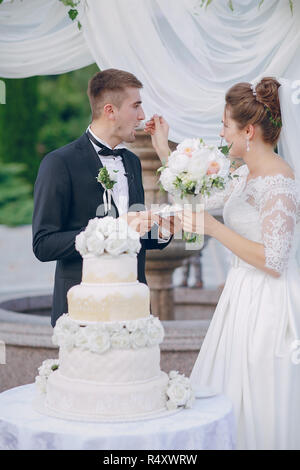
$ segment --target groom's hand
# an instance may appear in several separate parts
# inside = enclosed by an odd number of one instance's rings
[[[181,220],[178,216],[162,217],[159,216],[159,234],[161,238],[165,238],[163,237],[168,233],[173,235],[182,230],[182,224]]]
[[[138,212],[129,212],[121,216],[127,223],[132,229],[139,233],[141,237],[150,231],[155,222],[158,222],[158,216],[154,215],[151,211],[140,211]]]

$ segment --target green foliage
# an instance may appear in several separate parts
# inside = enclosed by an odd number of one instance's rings
[[[200,6],[203,7],[203,6],[206,8],[211,4],[213,0],[201,0],[201,2]],[[228,0],[228,5],[232,12],[233,10],[234,12],[234,7],[233,0]],[[291,12],[293,15],[294,0],[288,0]],[[258,0],[258,7],[260,8],[264,2],[264,0]]]
[[[50,152],[78,138],[85,130],[91,119],[91,113],[88,98],[86,93],[88,81],[99,69],[95,64],[66,74],[55,76],[40,77],[39,96],[39,113],[40,117],[39,150],[41,157]]]
[[[99,70],[95,64],[79,70],[58,76],[43,76],[26,79],[5,79],[7,94],[6,105],[0,105],[0,169],[11,175],[8,179],[2,175],[0,182],[0,191],[2,195],[0,199],[0,224],[15,225],[31,223],[33,186],[41,160],[44,155],[78,138],[85,130],[91,119],[90,107],[86,93],[88,80]],[[19,191],[25,191],[24,197],[20,197]],[[15,168],[8,165],[14,163],[19,164]],[[9,197],[3,199],[3,190]]]
[[[77,18],[78,14],[78,11],[76,7],[79,5],[81,0],[58,0],[61,2],[67,7],[71,7],[69,11],[68,9],[68,14],[71,20],[73,21]],[[78,27],[80,30],[82,26],[80,22],[78,20],[77,22]]]
[[[31,224],[32,218],[33,206],[32,189],[31,185],[26,182],[22,176],[24,172],[24,165],[12,163],[10,164],[0,163],[0,224],[4,224],[10,226],[15,226],[27,224]]]
[[[38,89],[39,77],[34,77],[23,79],[5,79],[6,91],[6,105],[0,105],[0,160],[7,163],[18,162],[24,164],[23,168],[24,176],[29,183],[33,184],[40,162],[37,150],[38,134],[40,126],[38,108]]]

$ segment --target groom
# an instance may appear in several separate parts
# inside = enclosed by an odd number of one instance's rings
[[[41,163],[34,189],[33,238],[33,252],[40,261],[57,261],[56,268],[51,323],[54,327],[59,316],[67,312],[67,291],[73,286],[81,282],[82,270],[82,258],[75,248],[75,238],[87,225],[90,218],[106,216],[103,203],[104,189],[96,179],[100,169],[104,166],[113,174],[117,175],[117,182],[113,188],[113,198],[111,202],[111,215],[116,217],[123,216],[131,226],[135,226],[141,237],[141,249],[138,255],[138,280],[146,284],[145,271],[145,249],[162,249],[168,245],[170,238],[162,239],[156,231],[155,239],[151,229],[154,223],[151,213],[144,210],[144,191],[142,181],[142,172],[140,160],[135,154],[123,147],[122,142],[130,143],[135,141],[137,127],[145,117],[141,104],[140,90],[143,84],[132,74],[121,70],[109,69],[97,73],[89,82],[88,93],[92,114],[92,121],[86,132],[76,140],[46,155]]]

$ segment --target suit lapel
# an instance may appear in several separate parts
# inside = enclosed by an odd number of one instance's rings
[[[137,185],[136,182],[137,174],[131,157],[129,152],[125,151],[122,156],[123,163],[128,180],[129,202],[129,207],[132,205],[140,202],[138,199]]]

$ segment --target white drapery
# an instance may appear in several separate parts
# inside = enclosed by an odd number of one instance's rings
[[[14,0],[0,5],[0,76],[10,78],[25,77],[35,75],[64,73],[96,62],[100,69],[112,67],[132,71],[144,83],[143,100],[146,116],[150,117],[155,112],[162,113],[170,123],[172,140],[179,141],[188,136],[201,136],[209,142],[218,141],[225,91],[236,82],[253,80],[260,74],[292,78],[300,78],[300,5],[296,1],[292,16],[288,0],[266,0],[258,10],[258,0],[234,0],[234,12],[230,11],[226,0],[214,0],[206,10],[200,7],[201,0],[81,0],[79,18],[82,24],[81,30],[67,17],[67,8],[57,0]]]

